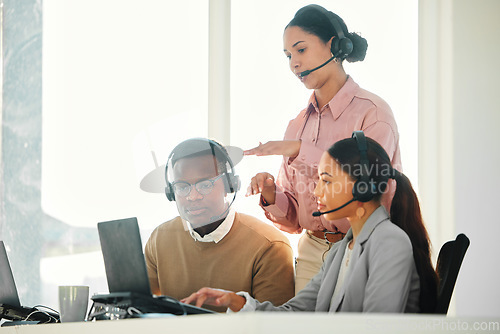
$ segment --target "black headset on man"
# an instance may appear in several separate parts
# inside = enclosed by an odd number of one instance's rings
[[[344,60],[348,55],[352,53],[353,49],[353,44],[351,40],[347,37],[345,37],[344,32],[335,14],[318,5],[313,4],[305,7],[301,10],[316,10],[322,13],[329,21],[336,34],[336,38],[333,38],[331,45],[331,51],[332,57],[325,62],[319,66],[312,69],[301,72],[299,76],[303,77],[321,68],[326,65],[334,59],[338,58]]]
[[[234,165],[226,149],[220,144],[212,140],[203,138],[193,138],[185,141],[176,146],[169,155],[165,169],[165,178],[167,186],[165,188],[165,192],[166,196],[169,201],[175,201],[175,193],[172,184],[169,179],[168,172],[169,174],[169,165],[174,159],[176,160],[189,157],[191,155],[203,153],[212,155],[226,164],[229,165],[229,168],[225,168],[223,181],[226,193],[235,193],[235,196],[240,187],[240,181],[239,176],[234,174]],[[192,145],[189,147],[198,147],[199,150],[195,149],[192,151],[184,152],[180,149],[177,149],[183,145]],[[181,155],[178,157],[175,155]]]
[[[371,201],[377,194],[377,188],[374,182],[370,182],[370,166],[367,151],[367,142],[363,131],[353,131],[352,136],[356,141],[358,150],[360,154],[360,177],[355,183],[352,190],[353,198],[341,206],[325,212],[315,211],[312,215],[316,217],[329,213],[337,211],[343,208],[354,201],[365,202]]]

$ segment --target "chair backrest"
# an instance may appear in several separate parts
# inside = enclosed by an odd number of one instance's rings
[[[464,257],[470,243],[468,237],[463,234],[459,234],[456,239],[445,243],[440,250],[438,257],[436,269],[439,279],[437,303],[435,313],[438,314],[447,314],[451,298],[460,268]]]

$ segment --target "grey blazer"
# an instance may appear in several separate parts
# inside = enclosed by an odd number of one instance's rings
[[[281,306],[275,307],[269,302],[261,303],[255,300],[255,310],[270,311],[306,311],[329,312],[382,312],[391,313],[418,312],[420,284],[413,257],[411,242],[405,232],[390,221],[389,216],[384,207],[380,206],[372,214],[365,223],[357,239],[352,251],[350,260],[342,288],[333,300],[332,298],[338,276],[342,259],[348,242],[352,239],[352,230],[350,229],[343,240],[332,247],[319,272],[296,296]]]

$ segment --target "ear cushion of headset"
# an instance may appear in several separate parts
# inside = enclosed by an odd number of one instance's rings
[[[367,202],[374,198],[375,193],[373,187],[375,186],[363,181],[357,181],[354,185],[352,193],[353,193],[353,197],[358,201],[363,202]]]
[[[331,49],[332,54],[342,58],[342,59],[348,56],[353,50],[353,46],[352,41],[348,38],[344,38],[340,39],[338,38],[334,38],[332,42],[332,46]]]
[[[241,183],[239,178],[240,177],[231,173],[228,173],[228,179],[225,181],[229,183],[224,185],[226,186],[226,190],[228,193],[232,193],[237,191],[240,189],[240,185]]]
[[[175,201],[175,195],[173,191],[173,190],[170,185],[167,185],[165,188],[165,192],[166,196],[169,201]]]
[[[347,38],[344,38],[339,41],[340,47],[340,48],[342,51],[343,57],[345,57],[352,53],[353,49],[353,44],[351,40]]]
[[[233,189],[235,189],[235,191],[239,191],[241,186],[241,181],[239,176],[237,175],[233,175]]]

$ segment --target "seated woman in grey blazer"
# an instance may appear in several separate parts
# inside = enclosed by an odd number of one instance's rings
[[[318,169],[319,178],[315,191],[319,211],[313,215],[324,215],[329,221],[346,217],[352,226],[343,240],[333,245],[318,274],[293,298],[281,306],[275,306],[266,301],[257,301],[244,292],[236,293],[219,289],[203,288],[181,301],[186,303],[194,303],[198,306],[205,304],[228,307],[232,312],[249,310],[268,311],[368,312],[395,312],[432,313],[436,304],[437,288],[437,275],[431,263],[429,238],[423,222],[417,197],[407,177],[391,167],[389,156],[378,143],[364,136],[362,131],[354,131],[353,137],[337,142],[323,154]],[[396,180],[396,188],[389,215],[379,201],[391,179]]]

